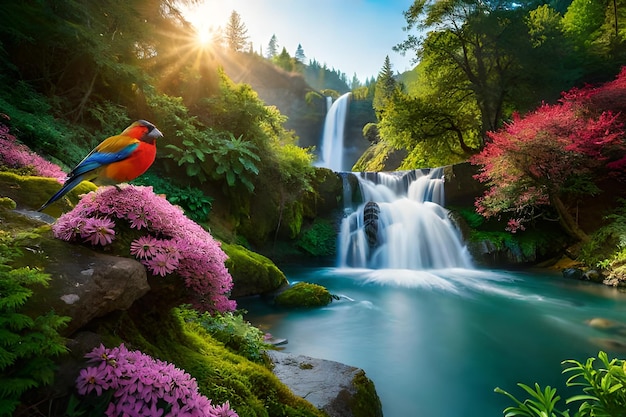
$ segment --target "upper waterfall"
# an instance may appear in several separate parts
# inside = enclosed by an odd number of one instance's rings
[[[453,222],[449,219],[447,210],[443,207],[444,194],[442,169],[438,168],[431,170],[420,170],[404,172],[378,173],[363,173],[357,174],[362,199],[355,210],[348,213],[342,221],[338,247],[338,263],[340,267],[383,269],[410,269],[414,270],[456,268],[472,268],[472,263],[470,257]]]
[[[323,135],[321,143],[321,148],[316,165],[321,167],[325,167],[337,172],[346,170],[344,166],[344,133],[349,104],[351,93],[346,93],[338,98],[328,109],[325,120],[324,125]]]

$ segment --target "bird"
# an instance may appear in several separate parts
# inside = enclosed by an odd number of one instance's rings
[[[145,120],[137,120],[118,135],[108,137],[97,146],[70,172],[61,189],[57,192],[44,204],[37,211],[41,211],[62,197],[84,180],[93,181],[102,185],[114,185],[132,180],[143,174],[154,162],[156,155],[156,139],[163,137],[162,133],[151,123]]]

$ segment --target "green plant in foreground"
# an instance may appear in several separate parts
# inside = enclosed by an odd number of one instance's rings
[[[594,358],[589,358],[584,363],[574,360],[566,360],[561,363],[566,366],[563,373],[570,375],[565,384],[569,387],[581,387],[582,393],[566,399],[565,404],[580,403],[578,410],[574,414],[570,414],[569,410],[561,411],[555,408],[561,397],[556,395],[557,390],[548,386],[542,391],[541,387],[535,383],[534,389],[524,384],[517,384],[531,396],[522,402],[514,396],[498,387],[495,392],[502,393],[515,402],[516,406],[507,407],[504,411],[506,417],[522,416],[527,417],[556,417],[560,416],[587,417],[626,417],[626,361],[618,359],[609,359],[605,352],[600,351],[598,355],[599,365]]]
[[[51,358],[66,352],[64,340],[56,331],[67,324],[70,318],[57,316],[52,311],[45,315],[32,318],[23,312],[22,308],[33,292],[31,287],[35,285],[47,285],[50,276],[35,269],[25,267],[13,269],[7,264],[19,254],[8,233],[0,231],[0,416],[11,416],[20,403],[20,398],[28,390],[52,383],[54,378],[55,363]]]

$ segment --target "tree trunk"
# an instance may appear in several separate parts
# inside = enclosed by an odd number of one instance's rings
[[[85,108],[90,97],[94,89],[94,86],[99,73],[99,71],[95,71],[88,88],[83,97],[77,109],[76,108],[76,113],[73,120],[74,122],[78,122],[82,118]]]
[[[590,240],[589,236],[581,229],[572,215],[570,214],[565,205],[558,195],[551,195],[550,198],[551,205],[554,207],[558,214],[559,218],[559,223],[568,234],[572,237],[583,242],[586,242]]]

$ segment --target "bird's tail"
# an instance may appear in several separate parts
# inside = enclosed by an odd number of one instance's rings
[[[37,211],[41,211],[43,210],[56,201],[61,198],[65,195],[75,187],[82,181],[84,176],[78,176],[68,179],[64,184],[60,190],[56,193],[44,204]]]

